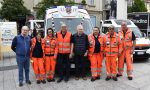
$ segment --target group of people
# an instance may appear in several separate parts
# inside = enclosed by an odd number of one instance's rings
[[[29,79],[29,71],[30,61],[33,68],[34,72],[36,76],[37,84],[44,83],[46,83],[46,79],[49,82],[54,82],[55,80],[54,78],[56,63],[58,68],[58,73],[59,79],[56,81],[59,83],[63,80],[66,82],[68,82],[70,74],[70,59],[74,58],[75,66],[75,79],[78,80],[82,76],[83,80],[87,80],[86,75],[86,57],[90,61],[91,73],[92,76],[91,81],[99,80],[101,77],[102,67],[102,63],[105,59],[105,63],[107,76],[105,80],[107,81],[111,79],[115,81],[118,81],[117,77],[119,77],[123,75],[124,66],[124,62],[126,62],[128,79],[131,80],[133,79],[133,73],[132,75],[133,68],[132,64],[133,60],[133,53],[135,45],[135,36],[131,29],[127,27],[127,23],[126,22],[122,22],[121,29],[117,34],[115,31],[115,27],[111,25],[108,29],[108,33],[104,34],[101,33],[99,27],[95,27],[93,28],[93,32],[89,35],[84,34],[84,29],[82,25],[78,25],[77,28],[77,33],[73,34],[73,35],[69,32],[66,24],[62,24],[61,27],[60,31],[56,32],[56,35],[54,32],[52,28],[48,28],[46,37],[43,39],[41,38],[41,34],[37,32],[36,37],[35,37],[31,39],[28,35],[28,30],[30,29],[26,26],[24,26],[23,25],[21,34],[15,37],[13,40],[11,48],[16,54],[16,58],[18,66],[19,74],[19,86],[23,86],[23,78],[24,80],[23,72],[25,69],[25,73],[26,83],[31,85],[31,81]]]

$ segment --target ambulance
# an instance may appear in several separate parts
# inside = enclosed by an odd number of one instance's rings
[[[145,34],[141,32],[139,28],[130,20],[121,20],[111,19],[113,20],[109,20],[101,21],[101,29],[102,33],[106,33],[108,32],[108,28],[111,24],[112,25],[115,27],[115,31],[118,32],[120,30],[121,26],[121,24],[123,21],[127,23],[127,27],[131,28],[131,29],[135,35],[136,37],[136,45],[133,56],[135,58],[145,58],[145,59],[149,58],[150,54],[150,41],[146,36]]]
[[[54,29],[55,32],[60,31],[61,25],[62,24],[66,24],[68,28],[68,32],[69,31],[73,34],[77,32],[76,29],[77,25],[82,24],[84,29],[84,31],[86,34],[90,34],[92,31],[93,25],[92,25],[90,17],[87,11],[82,8],[83,7],[77,6],[58,6],[50,8],[49,7],[46,11],[45,20],[45,37],[46,35],[47,32],[46,32],[49,27],[50,29],[50,27]],[[75,65],[73,59],[71,62],[71,68],[75,68]],[[89,63],[89,62],[90,61],[86,62]]]
[[[61,26],[62,23],[63,25],[63,23],[67,25],[68,29],[72,34],[76,33],[76,29],[77,25],[82,24],[84,28],[86,34],[90,34],[92,30],[93,25],[92,25],[90,17],[87,11],[82,8],[83,7],[77,6],[58,6],[50,8],[49,7],[46,11],[45,24],[45,36],[46,34],[46,30],[51,27],[52,28],[56,31],[55,32],[59,31]]]

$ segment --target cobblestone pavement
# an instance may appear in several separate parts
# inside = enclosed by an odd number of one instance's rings
[[[90,77],[87,78],[89,79],[85,81],[81,79],[77,81],[73,78],[75,77],[71,77],[69,82],[67,83],[63,82],[58,84],[55,82],[47,82],[46,84],[42,84],[38,85],[37,86],[34,74],[31,67],[30,77],[32,84],[30,85],[26,85],[25,82],[23,87],[19,87],[18,84],[18,74],[15,57],[11,57],[13,56],[10,54],[7,55],[8,58],[4,58],[3,60],[0,60],[0,90],[150,90],[150,60],[142,60],[144,59],[135,60],[134,65],[134,79],[131,81],[128,80],[126,75],[124,72],[124,76],[120,78],[119,77],[117,82],[116,82],[112,80],[108,81],[105,81],[106,74],[105,73],[105,69],[103,66],[103,70],[102,77],[101,79],[94,82],[92,82],[90,81]],[[102,65],[104,66],[106,65]]]

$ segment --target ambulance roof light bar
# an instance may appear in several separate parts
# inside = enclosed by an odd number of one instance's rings
[[[84,9],[84,6],[82,5],[79,5],[75,7],[78,7],[78,9]],[[53,6],[48,8],[47,7],[47,11],[49,9],[53,9],[59,7],[57,6]],[[63,6],[66,8],[71,8],[73,6]]]

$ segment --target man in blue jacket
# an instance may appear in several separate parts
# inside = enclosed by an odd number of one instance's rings
[[[19,73],[19,85],[20,87],[23,86],[23,81],[24,77],[23,73],[24,73],[23,71],[25,71],[26,84],[27,82],[27,84],[31,84],[31,81],[29,79],[29,75],[30,59],[30,40],[31,40],[29,36],[28,35],[29,28],[27,26],[23,26],[21,30],[21,34],[15,37],[12,42],[11,48],[16,54],[16,59],[18,67]]]

